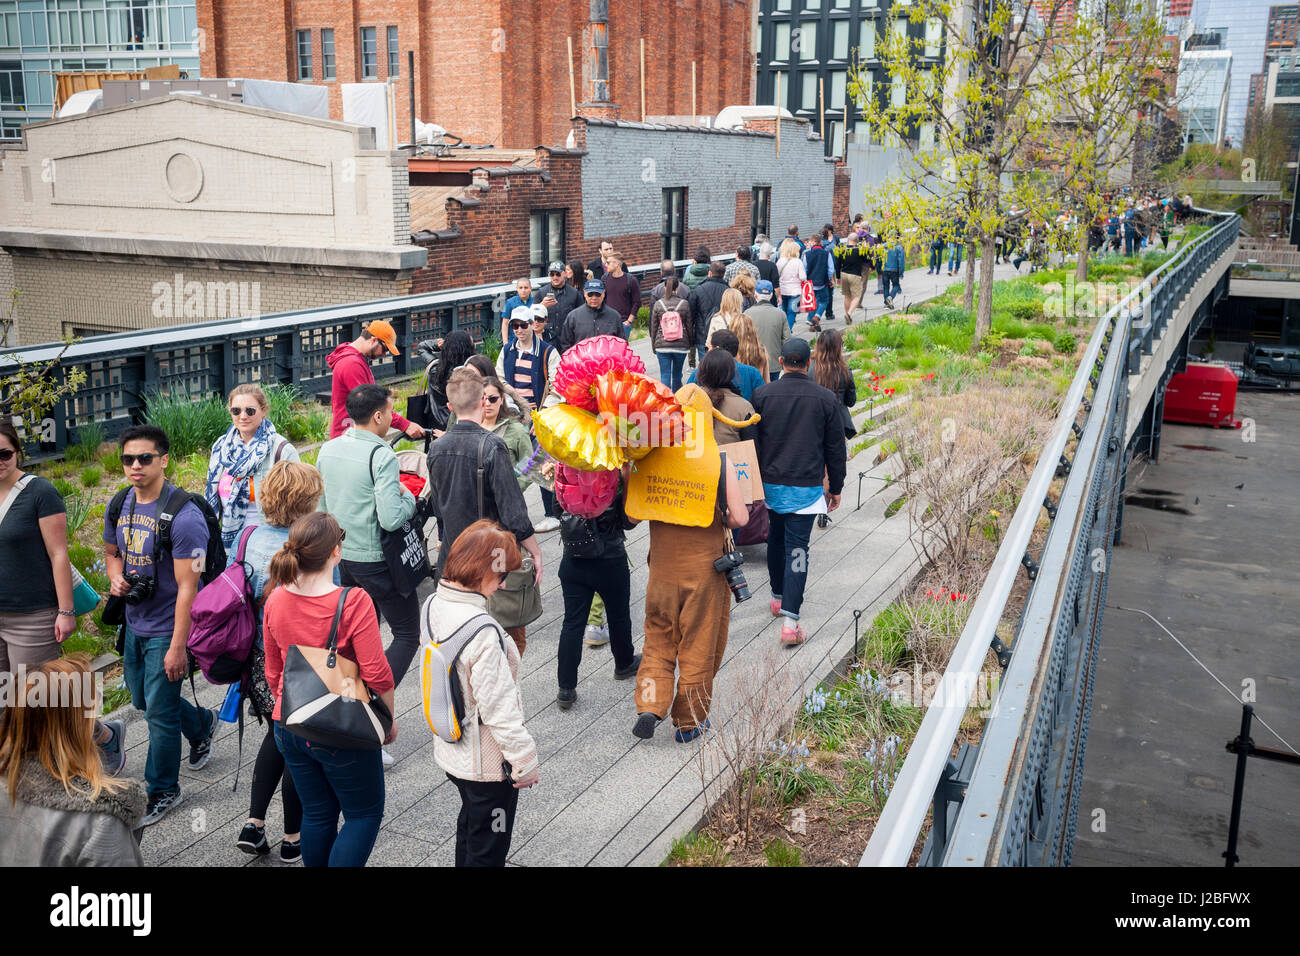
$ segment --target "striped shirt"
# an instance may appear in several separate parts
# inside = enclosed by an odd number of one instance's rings
[[[533,364],[536,358],[531,350],[523,350],[516,348],[513,380],[510,384],[525,398],[535,405],[538,397],[533,394]]]

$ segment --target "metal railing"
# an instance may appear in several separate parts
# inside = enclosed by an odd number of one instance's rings
[[[931,805],[935,820],[921,860],[923,865],[1066,865],[1072,852],[1110,552],[1121,515],[1122,482],[1129,451],[1125,438],[1129,375],[1165,329],[1180,302],[1236,239],[1239,217],[1197,210],[1220,220],[1215,227],[1179,250],[1116,305],[1098,323],[1048,439],[861,860],[861,865],[907,865]],[[977,747],[962,745],[955,759],[950,757],[989,650],[994,649],[1005,672]],[[1010,650],[996,630],[1022,566],[1032,582]],[[1052,523],[1038,563],[1028,553],[1033,530],[1043,507]],[[1066,475],[1059,502],[1051,501],[1050,484],[1061,471]],[[1065,456],[1072,434],[1078,439],[1072,460]]]
[[[109,439],[143,418],[146,396],[152,393],[198,398],[227,393],[238,383],[293,384],[309,392],[327,388],[332,377],[326,359],[339,344],[357,339],[364,325],[380,318],[394,325],[400,352],[373,365],[377,380],[417,372],[414,347],[419,341],[444,336],[455,329],[468,330],[477,341],[496,330],[504,300],[515,292],[511,284],[494,284],[379,300],[89,337],[69,347],[56,343],[0,350],[0,394],[4,394],[6,376],[25,362],[45,362],[62,355],[57,372],[62,377],[78,366],[86,371],[85,385],[51,411],[53,441],[29,441],[29,451],[34,460],[59,454],[74,440],[77,428],[92,422],[100,423]],[[660,263],[631,267],[628,271],[642,280],[643,303],[657,279]],[[713,258],[725,262],[735,259],[734,253]],[[680,271],[694,260],[687,259],[675,263]],[[535,289],[550,280],[533,279]]]

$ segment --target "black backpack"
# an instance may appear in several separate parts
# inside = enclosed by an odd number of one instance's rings
[[[169,484],[164,485],[164,496],[158,512],[158,529],[155,539],[155,569],[159,555],[171,553],[171,525],[175,516],[188,501],[194,503],[203,515],[208,529],[208,537],[200,579],[203,584],[209,583],[221,574],[227,566],[227,556],[222,539],[219,519],[203,495],[189,492]],[[110,525],[116,529],[129,488],[120,490],[112,499],[107,510]]]

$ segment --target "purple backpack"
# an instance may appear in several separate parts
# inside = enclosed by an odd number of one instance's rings
[[[191,607],[192,626],[186,645],[206,679],[212,684],[230,684],[240,682],[247,668],[256,637],[257,626],[255,604],[244,559],[247,540],[255,528],[251,527],[243,530],[239,539],[235,561],[219,575],[200,590]]]

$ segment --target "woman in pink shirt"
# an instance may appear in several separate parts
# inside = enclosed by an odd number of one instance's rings
[[[364,866],[378,836],[385,798],[381,751],[327,747],[297,736],[282,725],[281,704],[285,653],[290,645],[326,648],[334,616],[342,599],[342,611],[337,636],[338,655],[358,665],[360,679],[394,712],[394,679],[384,653],[374,603],[362,588],[341,589],[334,584],[334,568],[339,564],[344,533],[328,513],[313,512],[293,522],[287,543],[271,558],[263,623],[267,683],[275,697],[274,734],[303,805],[301,845],[304,866]],[[395,722],[385,744],[395,740],[397,729]],[[344,821],[341,830],[338,824],[340,810]]]

